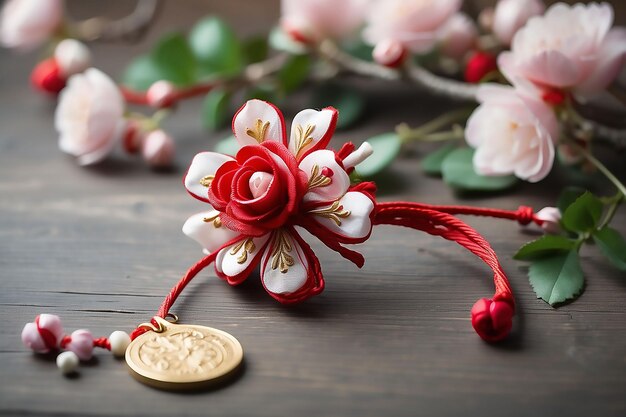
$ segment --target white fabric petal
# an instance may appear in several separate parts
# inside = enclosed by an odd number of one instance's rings
[[[360,192],[351,191],[347,193],[333,205],[317,208],[309,212],[315,220],[333,232],[350,239],[361,239],[368,236],[372,227],[370,215],[374,207],[372,200],[364,194]]]
[[[214,176],[219,167],[224,163],[228,161],[235,160],[231,157],[220,153],[210,152],[203,152],[198,154],[194,157],[184,180],[184,184],[186,188],[191,194],[204,201],[207,201],[208,193],[208,182],[203,180],[208,177]]]
[[[247,102],[239,110],[235,115],[233,121],[233,132],[238,142],[242,147],[248,145],[257,145],[266,140],[272,140],[286,144],[286,136],[283,116],[279,109],[271,104],[261,100],[255,99]]]
[[[267,291],[276,294],[286,294],[295,292],[301,288],[306,282],[308,277],[308,263],[305,255],[301,247],[291,234],[283,229],[280,229],[273,233],[272,240],[264,254],[261,263],[261,276],[263,284]]]
[[[270,237],[270,233],[256,238],[246,238],[232,245],[221,250],[216,257],[215,266],[218,272],[231,277],[237,276],[246,270],[264,247]]]
[[[306,173],[309,183],[309,188],[303,198],[304,202],[318,201],[327,202],[335,201],[344,195],[348,189],[350,184],[350,180],[348,175],[345,171],[335,160],[335,152],[328,150],[319,150],[311,153],[304,158],[299,164],[299,168]],[[325,168],[330,171],[327,179],[322,178],[322,173]]]
[[[327,143],[334,131],[338,114],[337,110],[331,107],[319,111],[312,109],[306,109],[299,112],[293,119],[290,138],[288,147],[291,153],[298,159],[319,142],[322,141]]]
[[[204,253],[209,254],[220,248],[220,247],[238,236],[238,233],[233,231],[222,225],[219,219],[220,212],[216,210],[211,210],[198,213],[191,216],[184,224],[182,230],[184,234],[197,241],[203,248]]]

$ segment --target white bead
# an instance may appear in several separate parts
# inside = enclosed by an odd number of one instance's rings
[[[72,373],[75,372],[79,364],[79,358],[74,352],[70,351],[66,351],[61,353],[57,356],[56,361],[57,366],[65,376]]]
[[[126,332],[120,331],[114,331],[109,337],[109,342],[111,346],[111,351],[115,357],[123,357],[125,354],[127,348],[131,341],[129,336]]]

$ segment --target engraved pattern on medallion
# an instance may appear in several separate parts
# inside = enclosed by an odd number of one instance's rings
[[[220,366],[229,356],[228,344],[218,336],[210,334],[206,335],[196,330],[190,329],[185,329],[165,336],[156,333],[139,348],[138,355],[144,366],[155,371],[181,376],[186,375],[197,375],[206,373]]]

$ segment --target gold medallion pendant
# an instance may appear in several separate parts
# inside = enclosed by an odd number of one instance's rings
[[[133,377],[141,382],[156,388],[171,390],[196,390],[211,387],[233,375],[242,362],[243,350],[238,340],[224,331],[204,326],[175,324],[159,317],[154,317],[159,327],[147,324],[152,330],[135,338],[127,348],[125,358]]]

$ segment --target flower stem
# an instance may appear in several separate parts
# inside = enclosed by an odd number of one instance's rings
[[[611,199],[613,200],[610,204],[608,209],[601,223],[597,229],[599,230],[610,224],[618,208],[624,199],[625,195],[619,192]]]
[[[604,174],[607,179],[613,183],[613,184],[623,196],[626,196],[626,186],[616,177],[610,171],[606,166],[591,154],[591,153],[581,146],[574,142],[569,143],[578,151],[591,163],[601,172]]]
[[[406,143],[412,141],[430,141],[425,137],[440,129],[453,123],[467,118],[471,112],[471,109],[460,109],[446,113],[416,128],[411,128],[405,123],[401,124],[396,127],[396,131],[403,143]]]

